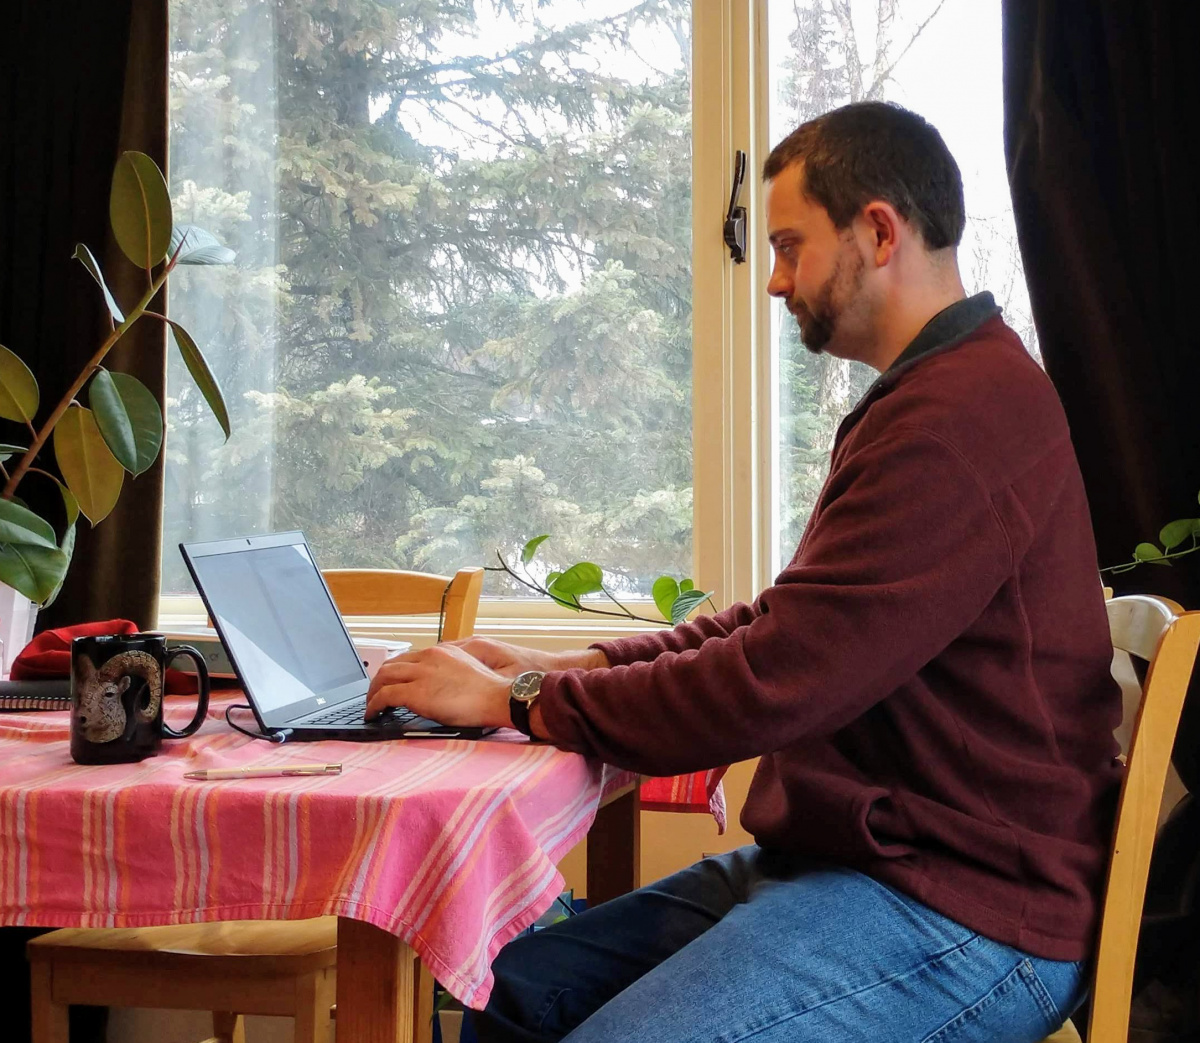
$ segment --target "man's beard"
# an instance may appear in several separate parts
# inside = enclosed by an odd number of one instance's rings
[[[862,287],[865,267],[862,257],[849,241],[843,240],[846,246],[840,251],[831,274],[819,290],[811,309],[796,297],[788,301],[787,306],[797,321],[802,345],[813,354],[822,354],[837,330],[839,322],[854,303]]]

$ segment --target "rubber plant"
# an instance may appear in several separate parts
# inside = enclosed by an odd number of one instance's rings
[[[228,439],[231,427],[221,391],[194,339],[179,323],[148,308],[176,265],[230,264],[236,256],[210,233],[191,225],[175,225],[164,175],[149,156],[132,150],[122,154],[115,167],[110,196],[110,221],[118,248],[146,274],[146,291],[133,307],[124,311],[114,296],[92,251],[81,242],[73,253],[98,285],[109,314],[109,332],[57,404],[39,421],[42,405],[37,382],[27,365],[12,351],[0,344],[0,416],[26,426],[29,444],[0,443],[0,472],[4,481],[0,499],[0,580],[40,605],[50,604],[61,588],[74,548],[76,524],[81,514],[94,526],[111,512],[119,497],[126,473],[136,478],[157,460],[165,433],[162,412],[154,394],[134,376],[106,369],[104,359],[138,321],[166,322],[188,370]],[[51,523],[29,508],[16,494],[23,480],[34,473],[54,482],[61,494],[66,520],[60,538]]]
[[[691,579],[678,580],[668,575],[659,576],[652,585],[652,597],[663,618],[659,619],[639,615],[617,600],[604,584],[603,570],[595,563],[584,561],[575,563],[564,569],[547,572],[544,581],[539,582],[528,569],[542,545],[551,537],[548,533],[531,538],[523,545],[520,557],[520,571],[497,550],[498,566],[486,566],[488,571],[504,572],[515,581],[571,610],[649,623],[676,625],[685,621],[688,615],[706,600],[711,604],[711,592],[696,590]],[[603,594],[617,609],[598,608],[580,601],[584,596]]]

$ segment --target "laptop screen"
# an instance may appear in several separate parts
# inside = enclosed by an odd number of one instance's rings
[[[244,684],[264,716],[279,708],[331,693],[351,683],[366,680],[363,666],[304,542],[297,533],[294,542],[273,546],[256,546],[259,540],[219,542],[215,554],[202,544],[186,548],[190,566]]]

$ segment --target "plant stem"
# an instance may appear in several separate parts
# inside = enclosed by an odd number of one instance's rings
[[[1192,536],[1193,545],[1181,551],[1166,553],[1155,558],[1145,559],[1136,559],[1119,565],[1106,567],[1099,570],[1102,575],[1109,572],[1117,574],[1129,571],[1143,564],[1152,564],[1166,561],[1189,555],[1200,550],[1200,544],[1196,544],[1196,536]]]
[[[55,426],[83,386],[112,348],[145,311],[152,299],[165,282],[173,266],[174,258],[164,268],[158,277],[152,280],[147,292],[122,323],[113,330],[87,364],[37,433],[33,442],[7,480],[0,497],[4,499],[11,499],[17,487],[48,439]]]
[[[526,587],[561,604],[561,599],[552,594],[549,590],[521,576],[507,564],[498,549],[495,554],[500,563],[500,567],[485,567],[489,571],[503,571]],[[599,609],[587,606],[581,603],[577,606],[583,611],[612,618],[627,619],[659,625],[664,625],[665,621],[642,617],[626,610],[622,613],[618,613]]]
[[[601,588],[601,592],[611,601],[627,614],[631,618],[635,618],[633,613],[626,606],[621,603],[602,585]]]

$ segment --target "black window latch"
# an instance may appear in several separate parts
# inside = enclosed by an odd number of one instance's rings
[[[736,264],[744,263],[746,259],[746,222],[747,212],[745,207],[737,205],[746,173],[747,156],[745,152],[739,149],[735,155],[732,189],[730,201],[723,228],[724,240],[730,249],[732,261]]]

